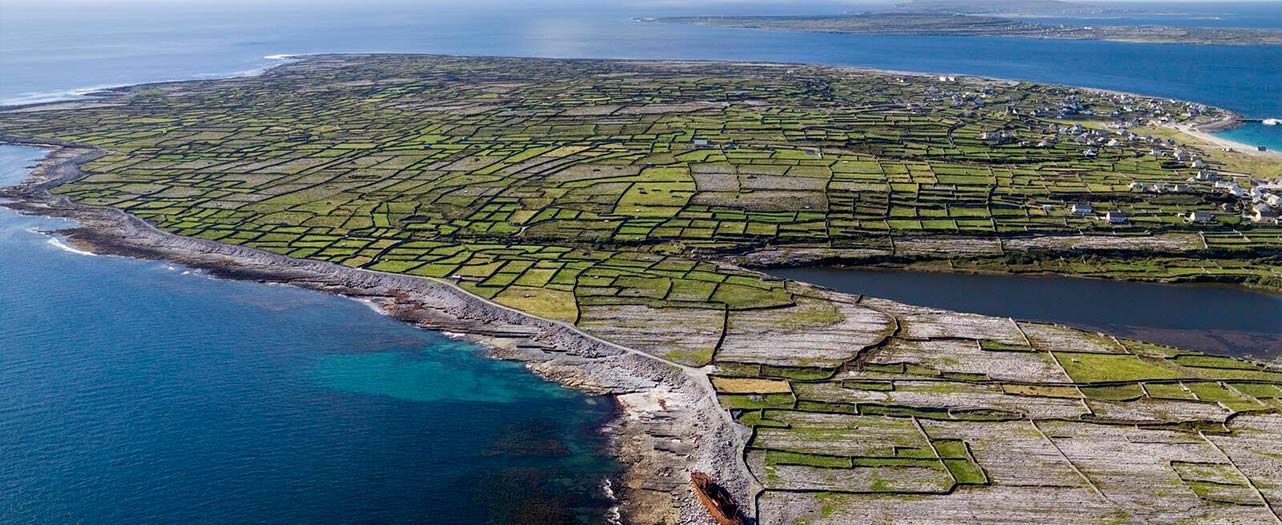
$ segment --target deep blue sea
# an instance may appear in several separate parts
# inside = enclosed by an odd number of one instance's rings
[[[612,506],[601,485],[620,468],[608,455],[602,428],[614,412],[609,399],[589,397],[538,378],[518,364],[485,358],[477,346],[387,319],[357,301],[288,287],[219,280],[168,263],[79,254],[40,231],[67,227],[69,221],[23,216],[0,207],[0,524],[25,524],[458,523],[601,523]],[[0,185],[20,179],[41,150],[0,145]]]
[[[388,320],[354,301],[289,288],[214,280],[178,266],[69,252],[40,231],[68,226],[65,221],[24,217],[0,208],[0,523],[494,523],[535,522],[601,522],[610,504],[599,486],[620,467],[607,457],[599,427],[613,413],[608,403],[544,382],[515,364],[485,359],[476,347]],[[337,52],[400,52],[559,57],[716,59],[820,63],[987,76],[1114,89],[1205,102],[1258,118],[1282,117],[1282,47],[1152,45],[989,38],[829,35],[641,23],[632,18],[669,15],[838,13],[853,8],[848,3],[618,2],[550,2],[362,0],[188,1],[0,0],[0,105],[48,101],[106,86],[248,74],[279,63],[273,55]],[[1116,23],[1157,23],[1282,28],[1282,3],[1137,4],[1160,14],[1127,14]],[[0,147],[0,181],[15,182],[40,152]],[[1282,128],[1234,129],[1239,138],[1282,149]]]

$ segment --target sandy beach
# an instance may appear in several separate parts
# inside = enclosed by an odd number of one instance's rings
[[[1170,128],[1221,148],[1227,148],[1235,152],[1253,156],[1278,160],[1282,162],[1282,152],[1276,151],[1259,151],[1256,146],[1230,140],[1202,130],[1197,126],[1178,124],[1167,126]]]

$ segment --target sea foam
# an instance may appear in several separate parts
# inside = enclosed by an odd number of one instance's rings
[[[96,256],[94,253],[74,248],[62,242],[58,238],[50,237],[47,241],[47,243],[61,250],[79,255],[90,256]]]

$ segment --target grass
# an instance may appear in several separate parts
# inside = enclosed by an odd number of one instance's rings
[[[1108,386],[1080,387],[1081,392],[1089,399],[1108,401],[1122,401],[1140,399],[1144,394],[1144,390],[1137,384],[1127,384],[1129,385]]]
[[[1154,399],[1200,399],[1240,410],[1277,410],[1282,374],[1241,361],[1134,342],[1063,330],[1066,341],[1038,340],[1030,347],[947,329],[948,343],[983,349],[986,369],[977,370],[961,357],[886,365],[867,358],[910,339],[867,303],[834,304],[820,291],[773,279],[732,264],[755,250],[833,254],[849,248],[874,251],[880,264],[1166,280],[1213,279],[1267,286],[1282,278],[1269,255],[1282,248],[1282,228],[1236,223],[1210,189],[1158,194],[1132,192],[1129,183],[1181,183],[1197,171],[1148,154],[1151,144],[1128,141],[1086,161],[1083,146],[1051,128],[1087,117],[1051,119],[1040,110],[1076,104],[1098,116],[1145,120],[1154,111],[1187,123],[1187,103],[1142,98],[1124,104],[1109,94],[1033,84],[980,84],[802,66],[724,65],[387,55],[361,58],[315,57],[250,78],[125,89],[118,105],[35,112],[0,112],[0,133],[87,143],[113,152],[85,166],[86,177],[55,189],[72,200],[124,209],[165,231],[385,272],[451,279],[464,289],[534,315],[570,322],[595,335],[691,366],[715,365],[718,401],[754,430],[753,446],[769,449],[766,464],[865,469],[866,487],[887,498],[909,498],[907,477],[929,471],[928,490],[946,491],[956,482],[981,486],[996,466],[982,452],[1005,439],[1041,438],[1026,420],[1046,407],[1081,407],[1081,396],[1141,411],[1172,403],[1132,402],[1147,394]],[[1021,250],[1010,240],[1032,236],[1045,241],[1098,238],[1170,242],[1176,248],[1124,254],[1067,245]],[[1047,350],[1079,387],[1048,383],[1004,366]],[[726,347],[776,340],[798,343],[786,353],[724,362]],[[1079,200],[1127,213],[1133,223],[1114,227],[1066,211]],[[1174,411],[1153,415],[1161,424],[1222,430],[1230,423],[1184,420]],[[1217,212],[1217,223],[1189,226],[1174,216],[1196,210]],[[993,128],[1016,132],[1021,141],[998,145],[977,137]],[[766,469],[766,490],[826,491],[793,485]],[[834,346],[847,357],[821,358],[806,353],[821,345]],[[1090,127],[1117,137],[1111,118],[1089,118]],[[1077,344],[1109,347],[1112,355],[1067,351]],[[958,253],[958,242],[993,247],[990,252]],[[966,105],[953,106],[945,92],[971,93]],[[884,345],[843,331],[864,329]],[[1119,424],[1085,417],[1072,425]],[[912,337],[911,344],[929,348],[936,339]],[[1032,147],[1040,139],[1059,141],[1054,147]]]
[[[745,378],[719,377],[714,376],[710,379],[718,392],[733,394],[766,394],[791,393],[790,383],[786,381],[765,379]]]
[[[799,465],[826,468],[852,468],[852,463],[850,457],[842,457],[779,451],[768,451],[766,455],[766,460],[768,465]]]
[[[1131,354],[1106,354],[1063,352],[1053,352],[1054,356],[1075,382],[1088,383],[1107,381],[1134,381],[1156,379],[1171,379],[1183,377],[1180,372],[1151,360],[1145,360]]]
[[[979,485],[987,483],[987,478],[979,467],[972,462],[966,459],[945,459],[944,462],[947,468],[956,479],[958,484]]]
[[[522,286],[508,286],[493,298],[498,303],[543,317],[571,322],[577,321],[578,312],[573,292],[550,289]]]
[[[739,408],[743,409],[760,408],[771,408],[790,407],[793,405],[794,399],[790,393],[785,394],[779,393],[773,394],[735,394],[733,395],[721,394],[717,397],[726,408]]]

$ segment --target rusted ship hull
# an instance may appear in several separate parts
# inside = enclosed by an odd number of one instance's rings
[[[744,525],[744,520],[740,517],[739,510],[727,491],[718,485],[706,474],[699,472],[691,472],[691,479],[692,487],[699,500],[719,525]]]

